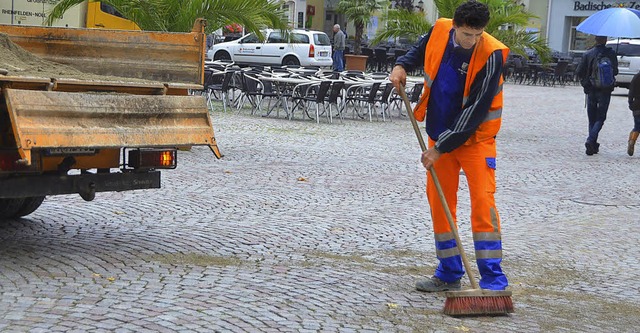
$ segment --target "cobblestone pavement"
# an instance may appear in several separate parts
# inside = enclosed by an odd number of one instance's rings
[[[435,257],[424,185],[425,170],[418,164],[419,148],[407,117],[392,122],[349,120],[332,124],[280,119],[213,111],[214,128],[224,159],[216,160],[208,149],[199,147],[180,152],[178,169],[163,173],[163,190],[98,194],[94,202],[84,202],[78,195],[50,197],[35,214],[0,225],[0,331],[65,332],[172,332],[637,332],[640,328],[640,276],[638,170],[640,158],[626,156],[626,137],[633,124],[624,94],[613,96],[608,120],[601,134],[599,155],[584,155],[587,123],[581,87],[540,87],[507,84],[503,127],[499,137],[497,201],[503,224],[504,268],[510,280],[516,312],[506,317],[451,318],[442,314],[444,295],[415,292],[414,281],[432,275]],[[471,249],[468,198],[463,180],[459,203],[459,223],[466,248]]]

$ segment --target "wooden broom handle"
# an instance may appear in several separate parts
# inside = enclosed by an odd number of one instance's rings
[[[456,243],[458,249],[466,271],[470,280],[472,289],[479,289],[479,286],[472,271],[467,257],[464,251],[453,217],[449,208],[444,194],[438,179],[435,169],[430,166],[429,172],[435,185],[441,203],[446,215],[449,224],[455,239]],[[404,86],[400,85],[399,94],[403,100],[413,128],[421,148],[424,153],[427,149],[425,142],[412,110],[411,105],[406,95]]]

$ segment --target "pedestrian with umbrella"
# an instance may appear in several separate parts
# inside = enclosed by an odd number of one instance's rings
[[[614,77],[618,74],[617,50],[606,47],[607,36],[616,38],[625,37],[633,38],[640,37],[640,11],[628,8],[614,7],[595,12],[576,27],[577,30],[595,36],[596,45],[585,53],[576,71],[587,98],[587,112],[589,123],[589,131],[585,146],[587,155],[597,154],[599,150],[598,136],[606,119],[609,104],[615,81]]]
[[[581,84],[587,97],[587,110],[589,129],[588,135],[585,145],[587,155],[593,155],[598,153],[600,144],[597,142],[599,133],[605,122],[615,81],[614,77],[618,74],[618,65],[616,53],[613,49],[606,46],[607,36],[595,36],[595,46],[588,50],[582,58],[577,70],[577,74],[580,79]]]

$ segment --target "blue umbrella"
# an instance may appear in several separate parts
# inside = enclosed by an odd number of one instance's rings
[[[599,11],[591,15],[575,28],[579,31],[598,36],[619,37],[617,38],[626,37],[631,38],[640,37],[640,11],[635,9],[614,7]]]

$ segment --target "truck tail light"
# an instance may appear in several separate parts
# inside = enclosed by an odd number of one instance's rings
[[[177,153],[176,149],[136,149],[134,150],[129,150],[128,155],[128,166],[137,169],[174,169],[177,165]]]
[[[313,58],[315,55],[315,49],[313,44],[310,44],[309,51],[308,57]]]

